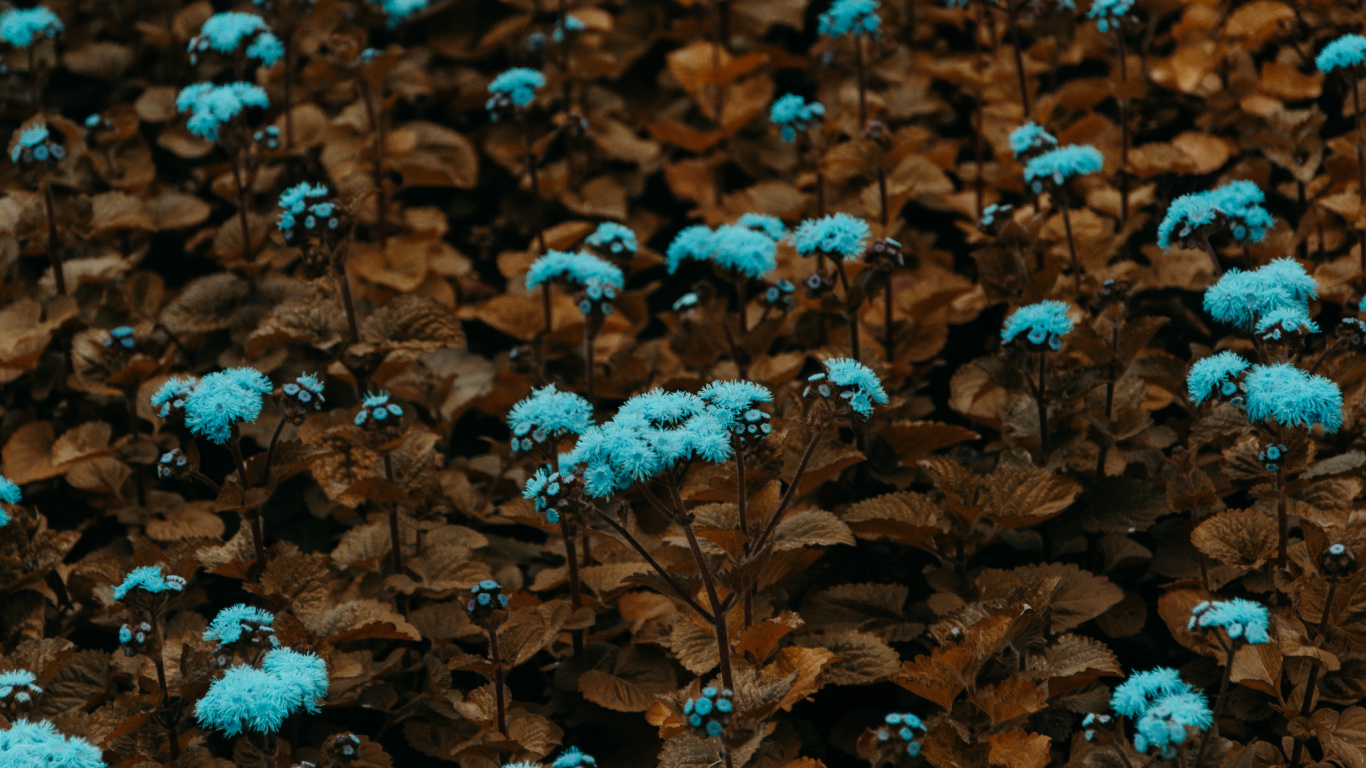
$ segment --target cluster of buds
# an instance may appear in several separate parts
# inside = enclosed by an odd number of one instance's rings
[[[301,374],[295,381],[287,383],[277,389],[275,395],[286,417],[296,426],[302,424],[309,412],[321,410],[325,401],[323,394],[324,386],[318,378],[311,374]]]
[[[126,656],[130,657],[147,651],[153,639],[153,629],[150,623],[144,621],[135,625],[123,624],[119,631],[119,639],[120,647]]]
[[[310,237],[319,239],[339,237],[342,231],[341,222],[342,208],[335,197],[331,194],[325,185],[320,184],[312,185],[305,182],[289,189],[280,196],[279,205],[282,211],[278,224],[287,241]]]
[[[1318,326],[1308,316],[1298,312],[1288,312],[1280,315],[1267,318],[1266,322],[1258,324],[1256,331],[1265,342],[1277,342],[1289,345],[1300,345],[1308,335],[1320,332]]]
[[[1366,321],[1356,318],[1343,318],[1335,333],[1338,341],[1356,348],[1360,348],[1366,344]]]
[[[772,432],[771,415],[757,408],[751,408],[738,415],[730,428],[731,432],[742,445],[765,438]]]
[[[1094,303],[1100,308],[1122,302],[1126,299],[1132,286],[1128,280],[1110,278],[1103,281],[1094,294]]]
[[[700,298],[696,292],[690,292],[685,294],[675,301],[673,305],[673,310],[677,313],[682,313],[690,311],[698,307],[700,303]]]
[[[792,282],[786,279],[781,279],[767,288],[763,296],[764,302],[770,307],[782,311],[787,311],[793,307],[795,287]]]
[[[488,579],[481,581],[471,589],[471,597],[467,602],[466,607],[472,619],[476,621],[489,619],[496,612],[508,608],[508,598],[502,591],[501,585],[496,581]]]
[[[602,283],[598,278],[590,278],[581,290],[575,296],[580,312],[591,322],[601,323],[605,318],[613,313],[614,307],[612,303],[616,298],[616,290],[612,285]]]
[[[129,326],[120,326],[109,330],[109,337],[104,340],[103,345],[106,348],[120,347],[124,349],[131,350],[136,346],[136,340],[134,337],[134,329]]]
[[[1324,548],[1319,559],[1319,568],[1327,576],[1334,579],[1344,578],[1352,573],[1355,568],[1356,561],[1353,553],[1349,547],[1342,543],[1334,543]]]
[[[35,676],[26,669],[17,669],[0,672],[0,708],[10,715],[11,720],[15,713],[30,710],[34,702],[34,698],[42,693],[42,688],[37,685]]]
[[[1001,228],[1012,222],[1013,206],[1003,203],[989,205],[983,210],[977,225],[978,230],[983,233],[995,237],[999,237]]]
[[[813,273],[804,282],[806,296],[809,298],[815,298],[819,299],[831,295],[835,287],[835,280],[833,276],[829,276]]]
[[[181,448],[177,447],[161,455],[157,463],[157,476],[161,479],[166,479],[183,476],[192,469],[188,457]]]
[[[724,734],[733,714],[733,692],[729,689],[718,689],[713,686],[707,686],[701,690],[701,696],[688,699],[683,706],[683,713],[689,725],[701,735],[718,738]]]
[[[85,130],[86,140],[88,144],[95,144],[101,135],[113,129],[114,125],[109,119],[100,113],[92,113],[86,117],[83,123]]]
[[[324,744],[321,751],[326,760],[321,764],[331,768],[346,768],[356,762],[361,757],[361,739],[353,733],[340,733],[332,736]],[[294,768],[319,768],[319,764],[311,761],[304,761],[294,765]]]
[[[1279,471],[1279,466],[1278,462],[1283,459],[1287,451],[1287,447],[1283,444],[1273,444],[1264,446],[1258,454],[1258,459],[1264,463],[1265,469],[1268,473],[1274,474]]]
[[[882,761],[894,764],[919,755],[921,751],[921,744],[918,738],[926,732],[925,726],[918,716],[908,713],[888,713],[884,719],[884,724],[873,730],[874,750]]]
[[[905,265],[905,259],[901,244],[897,241],[886,237],[874,239],[865,254],[865,261],[872,264],[877,269],[881,271],[888,271]]]
[[[257,145],[262,146],[267,150],[273,151],[280,149],[280,130],[278,126],[271,125],[254,132],[252,138]]]
[[[1109,714],[1102,714],[1088,713],[1082,722],[1084,739],[1089,742],[1094,740],[1098,728],[1109,728],[1115,719]]]
[[[355,425],[372,432],[381,433],[385,439],[398,439],[400,426],[398,421],[404,413],[399,406],[390,402],[390,394],[383,391],[377,394],[367,393],[363,399],[362,406],[353,420]]]
[[[47,168],[54,168],[59,161],[65,158],[66,153],[64,147],[53,140],[46,124],[38,123],[22,130],[17,141],[10,151],[11,161],[17,164],[27,165],[40,164]]]
[[[563,515],[570,510],[573,502],[571,496],[574,490],[581,483],[581,478],[574,472],[574,468],[562,466],[559,472],[550,472],[544,468],[538,470],[524,489],[524,498],[533,501],[537,511],[544,514],[549,524],[559,524]]]

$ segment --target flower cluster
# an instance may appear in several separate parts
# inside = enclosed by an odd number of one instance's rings
[[[252,135],[252,139],[259,144],[264,145],[267,150],[277,150],[280,146],[280,130],[278,126],[271,125],[256,131]]]
[[[16,48],[25,49],[31,46],[35,39],[54,38],[65,29],[60,19],[48,8],[41,6],[31,8],[11,9],[0,15],[0,40]]]
[[[817,219],[809,219],[802,222],[792,235],[792,241],[799,255],[809,257],[818,252],[834,257],[838,256],[847,262],[859,260],[863,255],[872,233],[866,221],[843,213],[836,213]]]
[[[1281,309],[1298,309],[1307,316],[1307,303],[1318,296],[1317,282],[1293,258],[1285,257],[1273,261],[1253,271],[1231,269],[1206,291],[1203,298],[1203,308],[1217,321],[1247,331],[1255,330],[1261,319]]]
[[[1058,147],[1058,140],[1036,123],[1030,122],[1016,128],[1009,134],[1008,141],[1011,150],[1015,158],[1027,162],[1035,157]]]
[[[581,751],[576,747],[571,747],[566,750],[551,763],[551,768],[592,768],[597,765],[595,758],[588,754]]]
[[[1099,31],[1103,33],[1108,32],[1112,28],[1119,30],[1119,25],[1132,8],[1135,0],[1093,0],[1091,8],[1086,15],[1090,19],[1095,20]]]
[[[213,141],[219,138],[222,125],[236,117],[247,107],[266,109],[269,105],[268,95],[260,86],[245,82],[236,82],[220,85],[208,82],[191,85],[183,89],[177,97],[176,105],[179,112],[191,112],[186,127],[191,133],[203,139]]]
[[[219,611],[202,636],[205,641],[212,642],[219,648],[242,642],[254,646],[265,646],[278,647],[279,641],[274,632],[273,626],[274,617],[270,612],[243,604],[237,604]]]
[[[1110,726],[1114,720],[1111,716],[1106,714],[1088,713],[1083,719],[1082,723],[1084,739],[1089,742],[1094,740],[1097,732],[1097,727],[1103,727]]]
[[[1315,60],[1316,67],[1323,73],[1327,74],[1340,69],[1348,69],[1359,70],[1366,68],[1366,38],[1358,34],[1346,34],[1330,42],[1318,55]]]
[[[1065,302],[1047,300],[1034,304],[1020,307],[1007,317],[1001,332],[1002,341],[1007,344],[1013,342],[1022,334],[1031,346],[1032,351],[1059,350],[1064,336],[1071,332],[1073,324],[1067,314],[1069,307]]]
[[[763,300],[775,309],[784,310],[790,309],[794,304],[794,297],[795,287],[791,281],[786,279],[780,279],[764,291]]]
[[[284,56],[284,45],[273,33],[263,18],[254,14],[235,12],[222,12],[209,17],[203,24],[199,35],[191,39],[188,47],[191,63],[195,65],[199,54],[211,50],[220,54],[231,55],[245,47],[243,54],[247,59],[254,59],[267,68]]]
[[[125,349],[133,349],[136,345],[136,341],[134,337],[134,329],[129,326],[120,326],[109,330],[109,337],[104,340],[103,346],[107,348],[111,348],[117,345]]]
[[[1158,229],[1158,244],[1165,249],[1171,247],[1173,240],[1184,247],[1195,247],[1217,232],[1226,232],[1239,242],[1261,242],[1276,221],[1264,208],[1265,194],[1255,182],[1244,180],[1237,180],[1206,191],[1183,195],[1172,201]]]
[[[546,447],[555,451],[558,439],[568,434],[579,435],[593,425],[593,410],[591,404],[578,394],[558,390],[553,383],[532,391],[531,395],[516,403],[508,414],[507,421],[513,433],[512,446],[513,451],[529,451],[536,445],[546,445],[547,438],[553,441]]]
[[[876,0],[835,0],[827,11],[821,14],[818,21],[818,34],[824,37],[836,37],[851,34],[867,34],[875,36],[880,35],[880,17],[876,14],[881,4]]]
[[[126,623],[121,626],[118,635],[120,647],[127,658],[150,651],[154,637],[154,631],[152,625],[147,620],[131,625]]]
[[[710,383],[699,392],[699,397],[709,405],[714,413],[737,440],[742,443],[763,438],[771,433],[770,414],[758,409],[757,404],[772,402],[774,396],[766,387],[750,381],[715,381]]]
[[[1175,757],[1175,746],[1184,742],[1187,736],[1186,727],[1194,727],[1202,731],[1212,726],[1213,718],[1205,696],[1183,681],[1174,669],[1161,667],[1148,671],[1134,674],[1116,688],[1111,700],[1111,707],[1115,712],[1136,722],[1135,747],[1140,753],[1156,747],[1167,760]]]
[[[1266,342],[1298,341],[1311,334],[1320,333],[1320,327],[1309,317],[1305,308],[1301,306],[1276,308],[1259,318],[1254,331]]]
[[[278,227],[287,240],[295,236],[297,227],[301,222],[306,233],[315,235],[337,231],[340,225],[340,208],[332,197],[325,185],[303,182],[288,189],[280,195],[278,205],[281,210]]]
[[[403,415],[403,410],[396,404],[390,402],[390,395],[386,390],[378,393],[367,393],[362,400],[362,406],[354,418],[353,422],[357,427],[374,428],[380,428],[394,423],[391,419],[395,420]]]
[[[313,374],[300,374],[293,382],[285,383],[275,394],[286,417],[296,425],[302,424],[309,411],[320,411],[325,401],[323,383]]]
[[[525,281],[526,289],[532,290],[550,282],[558,282],[586,286],[594,280],[601,286],[609,286],[620,290],[624,285],[624,274],[619,267],[594,255],[582,252],[568,252],[551,250],[536,259],[528,270]]]
[[[39,122],[21,130],[18,139],[10,151],[11,162],[24,164],[35,163],[53,164],[65,158],[65,148],[52,139],[46,123]]]
[[[500,113],[527,107],[534,99],[537,91],[545,85],[546,81],[543,74],[533,69],[519,67],[507,70],[498,75],[488,86],[488,91],[491,95],[485,105],[492,119],[496,121]]]
[[[1097,148],[1087,145],[1063,145],[1033,156],[1027,163],[1024,169],[1024,178],[1027,184],[1034,193],[1041,194],[1047,189],[1058,190],[1068,180],[1078,176],[1097,173],[1103,169],[1103,157]]]
[[[1329,379],[1308,373],[1289,363],[1272,365],[1256,365],[1244,376],[1245,400],[1245,412],[1248,419],[1253,422],[1268,421],[1286,428],[1308,428],[1317,423],[1328,433],[1336,432],[1343,423],[1343,397],[1338,385]]]
[[[429,0],[378,0],[386,19],[386,24],[391,30],[410,17],[426,8]]]
[[[814,374],[808,378],[808,383],[803,392],[803,397],[818,396],[826,400],[847,405],[849,409],[866,419],[872,416],[875,404],[884,405],[889,402],[889,398],[876,374],[865,365],[848,358],[834,358],[824,362],[825,372]]]
[[[162,454],[159,458],[157,464],[157,478],[164,479],[179,476],[187,472],[189,468],[189,458],[180,447],[176,447]]]
[[[68,737],[59,732],[50,722],[18,719],[8,729],[0,730],[0,764],[8,768],[25,768],[41,766],[45,768],[106,768],[100,749],[81,737]]]
[[[471,596],[466,605],[467,611],[475,618],[487,618],[492,612],[507,608],[509,603],[507,596],[503,594],[501,586],[498,582],[490,579],[484,579],[470,589]]]
[[[238,367],[205,375],[184,399],[185,423],[192,433],[201,436],[218,445],[225,444],[233,435],[238,424],[253,422],[260,414],[263,396],[273,392],[274,387],[265,375],[251,367]]]
[[[775,101],[770,110],[770,121],[779,128],[782,140],[788,142],[795,141],[799,132],[804,131],[824,118],[826,108],[818,101],[807,102],[801,96],[794,94],[786,94]]]
[[[736,225],[759,232],[778,242],[785,238],[787,233],[785,224],[778,217],[770,215],[750,212],[744,214],[736,221]]]
[[[0,672],[0,705],[10,712],[31,707],[34,698],[42,693],[42,688],[36,684],[36,678],[33,673],[25,669],[15,669]]]
[[[1226,601],[1203,601],[1193,608],[1187,629],[1193,632],[1198,629],[1223,628],[1235,646],[1241,643],[1252,644],[1270,643],[1269,628],[1269,613],[1266,607],[1258,603],[1241,598]]]
[[[666,251],[666,263],[670,274],[675,273],[684,260],[712,261],[719,268],[750,278],[760,279],[776,268],[776,241],[760,229],[736,223],[725,225],[712,230],[702,225],[694,225],[686,228],[677,235]]]
[[[614,222],[602,222],[585,240],[586,244],[600,251],[606,251],[614,256],[625,257],[634,256],[638,250],[638,243],[636,233],[627,226]]]
[[[163,574],[161,566],[142,566],[134,569],[128,573],[120,584],[113,586],[113,595],[115,600],[122,601],[132,592],[138,591],[153,594],[158,594],[170,592],[181,592],[186,584],[186,580],[179,576]]]
[[[207,692],[195,707],[196,718],[203,727],[221,730],[228,736],[235,736],[246,730],[264,734],[277,732],[286,718],[301,710],[316,714],[328,688],[327,664],[315,654],[297,652],[287,648],[277,648],[266,653],[261,662],[261,668],[244,665],[233,666],[211,684]]]
[[[198,381],[195,377],[172,377],[162,384],[150,399],[150,403],[163,420],[178,420],[183,417],[186,400],[193,391]]]
[[[22,493],[19,486],[4,476],[0,476],[0,503],[15,505],[20,503],[22,499]]]
[[[1320,554],[1319,561],[1319,568],[1325,575],[1332,579],[1340,579],[1349,576],[1355,568],[1356,560],[1354,553],[1343,543],[1336,542],[1324,548]]]
[[[1226,400],[1237,406],[1242,406],[1241,377],[1250,365],[1243,357],[1231,351],[1225,351],[1202,359],[1193,364],[1187,377],[1187,388],[1191,402],[1196,405],[1200,405],[1212,396],[1216,398]]]
[[[884,719],[884,723],[875,730],[874,735],[880,749],[898,755],[904,754],[909,757],[917,757],[921,751],[919,739],[926,731],[926,727],[918,716],[908,713],[888,713]]]
[[[564,513],[568,511],[571,503],[570,492],[579,479],[574,472],[574,466],[562,461],[560,470],[556,472],[543,467],[537,470],[526,482],[523,489],[523,498],[533,502],[537,511],[545,516],[548,523],[554,525],[559,523]]]
[[[702,688],[700,696],[686,700],[683,706],[683,712],[690,726],[706,736],[717,737],[723,735],[734,709],[733,692],[729,689],[718,689],[712,685]]]
[[[571,34],[585,30],[587,26],[581,19],[571,14],[566,14],[563,18],[561,23],[557,23],[551,35],[552,40],[557,43],[563,42],[566,33]]]
[[[981,217],[977,224],[977,229],[985,234],[999,237],[1004,226],[1013,221],[1013,206],[1005,203],[997,203],[989,205],[983,209]]]

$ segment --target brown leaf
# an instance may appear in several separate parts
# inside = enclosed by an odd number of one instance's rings
[[[1241,510],[1225,510],[1205,520],[1191,532],[1191,542],[1205,555],[1224,564],[1254,569],[1261,567],[1276,549],[1278,541],[1277,523],[1272,513],[1255,509]]]
[[[994,726],[1044,709],[1048,695],[1046,688],[1022,677],[1011,677],[998,684],[980,687],[968,699],[988,716]]]
[[[1004,766],[1008,768],[1043,768],[1049,764],[1051,737],[1016,729],[1000,733],[992,734],[986,738],[991,746],[989,756],[990,764]]]
[[[1082,489],[1078,483],[1041,468],[1028,467],[1024,468],[997,470],[986,478],[991,495],[985,515],[1002,528],[1017,528],[1035,524],[1061,513],[1070,506]]]
[[[410,121],[404,126],[404,130],[411,133],[412,148],[400,156],[391,158],[390,167],[402,176],[406,186],[450,187],[470,189],[476,185],[478,177],[478,154],[473,144],[461,134],[447,127],[424,121]]]
[[[938,506],[923,494],[908,492],[896,492],[857,502],[844,513],[843,519],[857,537],[872,540],[888,539],[932,553],[937,554],[933,541],[936,534],[949,532],[950,524]]]

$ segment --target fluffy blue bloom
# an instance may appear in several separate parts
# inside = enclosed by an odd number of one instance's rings
[[[182,592],[186,582],[183,578],[172,575],[164,575],[160,566],[142,566],[134,569],[127,574],[121,584],[113,586],[115,600],[122,601],[132,590],[136,589],[155,594],[166,592]]]
[[[221,125],[235,117],[246,107],[255,107],[264,109],[269,106],[269,100],[264,90],[257,85],[245,82],[235,82],[221,85],[205,82],[185,87],[177,97],[177,108],[179,112],[191,112],[186,128],[193,134],[208,140],[217,140]]]
[[[311,714],[320,710],[320,703],[326,698],[329,684],[326,663],[322,658],[311,652],[301,652],[286,648],[276,648],[266,653],[261,662],[261,669],[277,678],[283,686],[290,689],[290,699],[297,699],[298,705]]]
[[[409,17],[426,8],[429,0],[380,0],[381,7],[386,17],[386,25],[391,29],[396,27]]]
[[[666,263],[669,274],[673,274],[685,259],[704,261],[711,258],[715,250],[715,231],[703,225],[691,225],[678,233],[668,247],[666,253]]]
[[[887,404],[889,399],[877,375],[865,365],[848,358],[834,358],[824,361],[825,372],[811,375],[803,392],[804,397],[811,396],[813,392],[823,398],[836,398],[865,419],[871,417],[875,404]]]
[[[167,418],[172,409],[184,409],[185,401],[195,388],[198,380],[193,377],[172,377],[165,382],[150,399],[151,406],[156,409],[160,417]]]
[[[1024,169],[1024,177],[1026,182],[1035,193],[1043,193],[1046,184],[1061,185],[1071,178],[1101,171],[1103,167],[1103,157],[1097,149],[1089,145],[1067,145],[1057,147],[1034,157],[1029,160]]]
[[[817,219],[808,219],[802,222],[791,236],[799,256],[808,257],[819,251],[828,255],[841,257],[847,262],[862,258],[872,232],[866,221],[843,213],[836,213]]]
[[[0,39],[16,48],[25,49],[31,45],[36,37],[53,38],[64,29],[63,23],[52,11],[42,6],[24,9],[12,9],[0,14]]]
[[[534,501],[536,510],[545,514],[547,520],[551,525],[560,523],[560,514],[556,508],[561,500],[560,495],[563,490],[561,480],[566,479],[558,472],[552,472],[545,467],[540,467],[525,483],[523,489],[523,499]]]
[[[196,717],[203,728],[221,730],[228,736],[236,736],[247,730],[262,733],[278,732],[286,717],[294,713],[302,704],[300,688],[267,671],[244,665],[237,665],[228,669],[223,676],[213,681],[205,695],[200,699],[195,708]]]
[[[774,101],[770,111],[770,121],[779,127],[781,137],[784,141],[791,142],[796,140],[798,131],[806,130],[810,125],[824,117],[826,108],[818,101],[806,102],[801,96],[794,94],[787,94]]]
[[[25,669],[16,669],[0,672],[0,699],[7,699],[12,696],[17,703],[30,703],[33,697],[42,693],[42,688],[36,685],[36,678],[33,673]],[[0,764],[4,764],[1,759]]]
[[[827,37],[835,37],[851,34],[868,34],[876,36],[880,34],[880,19],[877,14],[880,3],[876,0],[834,0],[829,9],[818,18],[818,34]]]
[[[782,220],[773,215],[754,213],[744,213],[736,222],[736,226],[744,227],[764,234],[776,242],[781,241],[786,235],[786,228]]]
[[[719,267],[751,278],[760,279],[776,268],[776,242],[767,235],[749,228],[736,224],[720,226],[714,233],[712,260]]]
[[[1212,286],[1206,290],[1203,300],[1203,308],[1214,320],[1248,331],[1254,330],[1259,318],[1280,309],[1303,309],[1306,301],[1317,296],[1317,283],[1292,259],[1277,260],[1254,271],[1248,272],[1235,268],[1228,271]]]
[[[1243,357],[1231,351],[1224,351],[1193,363],[1187,378],[1188,394],[1193,404],[1200,405],[1213,394],[1227,398],[1233,398],[1238,392],[1236,380],[1250,365]]]
[[[1366,65],[1366,37],[1356,34],[1347,34],[1336,39],[1327,45],[1319,54],[1315,60],[1316,65],[1320,71],[1326,74],[1341,68],[1360,68]]]
[[[1236,641],[1240,639],[1249,644],[1262,644],[1270,642],[1269,629],[1269,613],[1266,607],[1258,603],[1241,598],[1225,601],[1202,602],[1193,609],[1187,629],[1194,632],[1195,627],[1223,627],[1230,638]]]
[[[238,604],[219,611],[202,636],[205,641],[213,642],[220,647],[232,644],[240,640],[244,631],[254,631],[257,626],[270,628],[273,623],[274,616],[267,611],[243,604]]]
[[[1290,257],[1280,257],[1255,270],[1270,285],[1287,295],[1291,301],[1302,304],[1318,298],[1318,287],[1317,282],[1298,261]]]
[[[534,289],[545,283],[556,280],[571,281],[580,285],[586,285],[592,280],[596,280],[601,284],[620,288],[624,286],[624,276],[620,268],[594,255],[582,252],[566,252],[552,250],[536,259],[528,270],[525,283],[528,290]]]
[[[1111,700],[1111,709],[1120,715],[1132,719],[1141,717],[1157,700],[1172,695],[1194,693],[1194,689],[1182,679],[1176,670],[1168,667],[1160,667],[1132,674],[1126,681],[1115,688]]]
[[[566,750],[551,764],[551,768],[588,768],[592,766],[596,766],[596,760],[591,756],[581,751],[576,747],[571,747]]]
[[[1334,433],[1341,427],[1343,419],[1343,398],[1338,385],[1325,377],[1309,374],[1288,362],[1269,366],[1255,365],[1244,377],[1245,399],[1245,411],[1248,419],[1253,422],[1270,421],[1285,427],[1311,427],[1316,423],[1321,424],[1325,432]]]
[[[1013,130],[1009,135],[1009,145],[1014,157],[1018,159],[1025,154],[1049,150],[1058,147],[1058,140],[1036,123],[1029,122]]]
[[[1093,0],[1091,8],[1087,14],[1087,18],[1095,20],[1099,31],[1103,33],[1109,31],[1112,26],[1117,29],[1120,22],[1131,10],[1135,0]]]
[[[636,233],[627,226],[614,222],[603,222],[584,240],[587,244],[595,248],[608,251],[614,255],[629,256],[636,254],[638,250],[638,243]]]
[[[496,109],[499,96],[506,97],[511,103],[520,108],[529,105],[535,97],[537,91],[545,85],[545,77],[539,71],[527,68],[512,68],[498,75],[488,86],[489,93],[494,95],[487,102],[486,107],[490,110]]]
[[[771,432],[770,415],[758,409],[757,404],[772,402],[773,396],[769,389],[751,381],[738,380],[734,381],[713,381],[699,392],[699,397],[706,402],[721,421],[732,433],[742,438],[755,438],[765,436]]]
[[[593,409],[591,404],[578,394],[558,390],[554,383],[532,391],[531,395],[516,403],[508,414],[507,421],[513,433],[512,447],[514,451],[529,450],[536,444],[544,443],[547,438],[558,438],[568,434],[580,435],[593,424]]]
[[[1061,349],[1061,339],[1072,330],[1073,324],[1067,314],[1069,307],[1065,302],[1048,300],[1021,307],[1007,317],[1001,332],[1002,342],[1010,342],[1024,332],[1029,342],[1037,346],[1047,345],[1054,350]]]
[[[46,144],[49,134],[49,130],[45,122],[39,122],[23,129],[20,134],[19,140],[11,151],[11,161],[17,163],[23,155],[26,149],[33,153],[41,154],[43,148]],[[37,154],[32,154],[37,160],[46,160],[46,157],[38,157]]]
[[[0,502],[11,504],[18,504],[22,499],[22,493],[20,487],[16,484],[3,476],[0,476]]]
[[[1309,317],[1305,308],[1297,306],[1276,309],[1269,312],[1259,318],[1255,328],[1257,334],[1269,341],[1280,341],[1284,335],[1295,334],[1308,334],[1321,332],[1319,326]]]
[[[1155,748],[1168,756],[1174,756],[1173,745],[1183,743],[1186,738],[1186,727],[1191,726],[1203,731],[1213,724],[1213,716],[1204,693],[1189,691],[1164,696],[1143,712],[1135,727],[1134,746],[1140,753]]]
[[[321,409],[321,404],[325,401],[324,392],[325,388],[322,382],[313,374],[305,373],[297,377],[294,382],[285,383],[281,388],[284,395],[291,397],[302,403],[314,403],[317,409]]]
[[[253,422],[259,416],[262,406],[262,396],[273,393],[273,385],[265,375],[251,367],[236,367],[204,376],[185,399],[186,424],[192,432],[220,445],[225,444],[232,435],[235,424]]]
[[[1158,230],[1158,244],[1164,248],[1170,247],[1173,241],[1183,243],[1212,234],[1215,227],[1227,231],[1237,242],[1261,242],[1270,228],[1274,226],[1276,220],[1264,209],[1265,195],[1256,183],[1245,180],[1237,180],[1207,191],[1182,195],[1171,202]]]
[[[205,21],[198,36],[189,43],[192,64],[199,51],[212,50],[222,54],[232,54],[246,44],[246,58],[258,60],[263,66],[271,66],[284,55],[283,44],[272,32],[264,19],[258,15],[238,12],[224,12],[213,15]]]
[[[81,737],[68,737],[59,732],[50,722],[18,719],[7,729],[0,732],[0,768],[106,768],[100,749]]]

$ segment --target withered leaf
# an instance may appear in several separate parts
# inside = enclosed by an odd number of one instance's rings
[[[1274,553],[1278,541],[1277,524],[1273,513],[1255,509],[1241,510],[1225,510],[1203,521],[1192,531],[1191,542],[1206,556],[1228,565],[1250,568],[1258,568]]]

